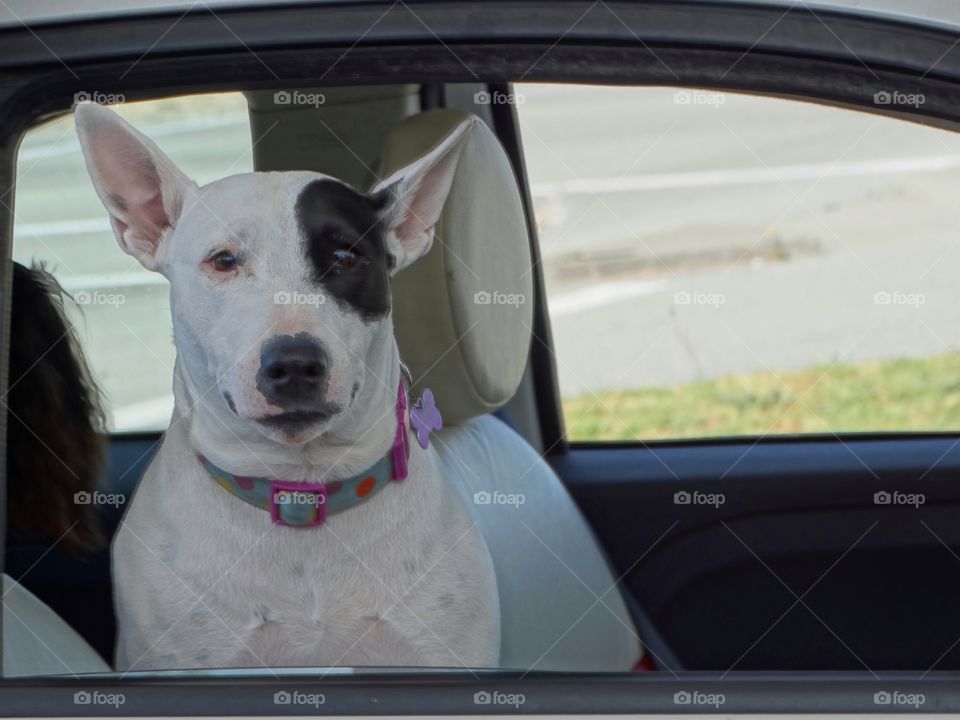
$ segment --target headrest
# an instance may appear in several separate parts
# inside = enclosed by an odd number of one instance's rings
[[[429,253],[394,277],[394,324],[401,357],[407,364],[415,381],[414,390],[432,388],[447,425],[455,425],[498,408],[511,398],[519,384],[526,364],[531,338],[533,299],[530,243],[520,193],[508,156],[492,131],[482,122],[475,123],[464,145],[455,176]],[[430,151],[470,115],[464,112],[441,108],[413,115],[388,135],[380,173],[383,178]]]

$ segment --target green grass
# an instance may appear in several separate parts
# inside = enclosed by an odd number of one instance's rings
[[[701,381],[673,388],[602,392],[563,400],[568,439],[572,441],[605,440],[638,440],[772,434],[889,431],[923,431],[954,430],[960,428],[960,353],[927,358],[815,367],[800,372],[743,374],[712,381]]]

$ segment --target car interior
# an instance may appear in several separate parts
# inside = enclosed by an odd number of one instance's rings
[[[501,139],[487,126],[469,141],[437,232],[441,239],[424,260],[397,278],[394,290],[396,332],[402,355],[419,383],[443,397],[447,426],[438,445],[441,458],[465,495],[483,489],[525,493],[527,504],[508,515],[470,504],[496,561],[503,614],[504,667],[628,671],[640,663],[648,646],[652,667],[722,670],[737,662],[745,669],[916,669],[939,659],[938,636],[960,630],[950,609],[960,597],[960,577],[944,544],[957,543],[947,522],[956,501],[949,482],[952,453],[948,442],[929,438],[913,466],[901,451],[891,467],[884,439],[857,439],[855,450],[826,441],[765,442],[741,460],[736,472],[716,480],[744,451],[734,443],[641,447],[568,447],[540,458],[537,403],[532,383],[533,307],[477,313],[473,294],[485,287],[532,295],[531,241],[523,194]],[[255,164],[261,170],[309,168],[364,187],[373,180],[371,168],[382,156],[381,177],[439,143],[464,115],[454,101],[476,93],[475,86],[452,87],[444,107],[425,107],[424,89],[411,85],[367,88],[311,88],[327,98],[320,107],[274,106],[270,91],[247,93],[253,138],[274,127],[256,147]],[[73,559],[47,543],[11,540],[7,545],[6,571],[55,611],[109,663],[115,638],[108,553]],[[103,489],[131,496],[160,439],[160,433],[114,435]],[[902,523],[898,509],[867,505],[892,477],[904,492],[922,490],[931,501],[917,512],[922,523]],[[671,511],[674,494],[690,487],[708,487],[732,499],[718,511],[708,507],[680,522]],[[822,572],[874,523],[876,527],[846,557],[844,572],[817,582]],[[897,617],[898,654],[888,654],[889,638],[870,641],[891,617]],[[749,646],[793,601],[815,587],[755,648]],[[928,452],[947,452],[938,466],[919,482]],[[116,530],[123,510],[114,507],[105,513],[109,533]],[[478,438],[490,454],[472,455],[464,437]],[[519,478],[518,483],[487,488],[486,478]],[[937,665],[952,669],[960,659],[951,649]],[[327,142],[316,140],[317,126],[329,128]],[[540,658],[544,647],[561,634],[563,638]]]
[[[878,682],[894,677],[902,689],[928,679],[952,682],[960,656],[960,526],[952,521],[960,510],[960,435],[954,426],[851,431],[708,433],[587,439],[571,438],[572,417],[560,390],[565,369],[553,331],[563,305],[549,292],[543,236],[550,230],[537,202],[551,202],[552,186],[541,192],[527,165],[536,139],[516,103],[477,102],[477,96],[519,98],[528,82],[699,92],[698,88],[789,105],[816,105],[840,116],[865,113],[924,132],[957,132],[960,64],[951,54],[928,76],[914,53],[941,54],[954,35],[925,21],[861,16],[834,41],[812,16],[791,14],[772,38],[765,59],[744,58],[722,78],[708,68],[730,66],[717,29],[701,28],[703,43],[692,49],[675,46],[681,18],[659,2],[645,9],[664,29],[661,62],[682,69],[671,78],[653,60],[641,79],[624,69],[629,37],[604,45],[598,26],[590,25],[525,78],[522,59],[542,53],[545,41],[516,41],[478,78],[457,64],[481,65],[484,52],[464,39],[459,58],[445,57],[442,41],[398,64],[392,55],[371,53],[313,84],[320,71],[293,70],[295,49],[269,56],[280,77],[267,77],[251,58],[191,85],[171,76],[178,50],[144,61],[144,73],[127,89],[131,100],[151,101],[208,93],[243,93],[253,170],[313,170],[364,188],[435,147],[470,113],[483,121],[466,144],[429,254],[393,280],[395,338],[418,389],[430,387],[442,401],[445,425],[435,444],[443,469],[463,499],[493,556],[501,611],[501,668],[519,680],[554,673],[563,681],[589,672],[612,683],[670,681],[670,698],[692,677],[706,689],[729,678],[820,681],[831,676]],[[7,679],[109,673],[117,637],[109,549],[79,556],[38,535],[7,530],[2,557],[4,606],[2,676]],[[102,491],[130,498],[163,438],[162,429],[126,429],[111,433]],[[14,167],[20,134],[70,113],[69,103],[36,93],[30,113],[0,129],[7,146],[0,159]],[[658,339],[637,310],[635,325],[598,319],[602,330],[655,352]],[[872,89],[888,87],[925,95],[925,105],[908,108],[874,102]],[[765,27],[776,14],[748,3],[724,21]],[[634,686],[609,685],[612,708],[640,702]],[[117,531],[125,508],[98,507],[108,539]],[[521,304],[477,304],[488,290],[530,300]],[[481,498],[486,493],[524,497],[514,506],[489,507]],[[816,708],[857,707],[859,696],[834,695]],[[277,100],[277,92],[324,98],[316,105]],[[422,57],[423,82],[395,69]],[[810,55],[793,54],[791,27],[803,36]],[[377,84],[350,82],[364,68],[378,69]],[[253,14],[234,18],[238,31],[257,19]],[[838,294],[822,315],[838,312],[844,296]],[[591,711],[586,694],[580,705],[566,697],[567,707]],[[769,694],[746,709],[772,708]],[[602,362],[604,347],[580,348]],[[876,68],[876,81],[865,76],[863,58]],[[945,377],[937,387],[952,394],[955,380]],[[676,698],[651,707],[676,711]],[[898,31],[910,39],[889,50]],[[920,496],[912,506],[888,499]],[[849,43],[858,50],[855,60],[840,46]],[[79,86],[60,77],[58,90]],[[877,34],[857,35],[864,22]],[[685,174],[677,183],[701,183]]]
[[[590,528],[556,474],[522,438],[511,414],[491,415],[515,396],[525,374],[533,322],[531,305],[521,314],[506,305],[493,315],[473,302],[474,294],[484,287],[500,287],[503,292],[532,293],[531,246],[521,191],[507,155],[494,132],[486,126],[468,141],[437,232],[439,240],[425,259],[398,278],[394,288],[396,337],[418,387],[431,387],[443,401],[446,428],[436,442],[445,469],[466,497],[476,491],[524,492],[528,503],[509,515],[470,503],[496,564],[502,616],[502,652],[504,667],[627,671],[642,660],[643,650],[630,613],[615,586],[614,571]],[[421,109],[421,91],[415,86],[375,88],[320,88],[327,100],[320,108],[275,107],[272,92],[247,93],[253,138],[274,127],[267,140],[257,145],[256,164],[260,170],[309,169],[343,179],[358,187],[370,185],[375,158],[382,157],[381,177],[440,143],[466,114],[451,108]],[[108,664],[112,657],[115,633],[108,551],[77,559],[49,543],[11,540],[7,544],[6,571],[74,628]],[[112,436],[103,490],[131,496],[162,436],[158,433]],[[114,534],[123,512],[114,507],[105,514],[108,535]],[[315,141],[316,127],[330,127],[330,144]],[[347,144],[335,151],[336,138]],[[376,116],[379,126],[364,122]]]

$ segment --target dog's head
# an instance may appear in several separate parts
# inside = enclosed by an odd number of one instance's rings
[[[328,176],[310,172],[250,173],[228,177],[202,187],[189,180],[159,148],[113,112],[96,104],[82,104],[75,109],[78,131],[87,166],[122,249],[169,280],[175,339],[180,359],[207,404],[214,396],[222,413],[253,425],[266,437],[286,443],[303,443],[333,429],[356,402],[371,371],[383,372],[381,359],[392,349],[391,276],[427,252],[453,176],[462,144],[474,121],[466,121],[431,152],[362,193]]]

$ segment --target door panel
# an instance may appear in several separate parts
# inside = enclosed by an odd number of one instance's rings
[[[627,587],[687,670],[954,670],[960,667],[960,613],[960,526],[955,522],[960,506],[960,448],[956,439],[946,437],[725,443],[609,448],[575,446],[550,458],[596,531]],[[696,493],[698,498],[685,505],[678,493]]]

